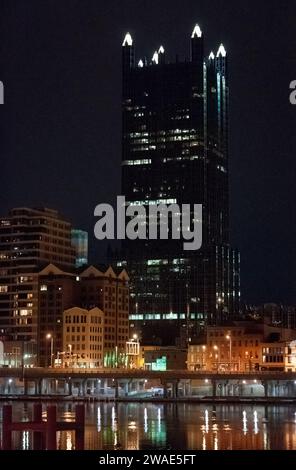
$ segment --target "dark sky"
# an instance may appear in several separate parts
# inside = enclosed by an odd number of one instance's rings
[[[279,301],[285,303],[295,303],[296,259],[295,187],[296,165],[296,106],[289,105],[289,82],[296,78],[296,0],[290,0],[226,0],[107,0],[0,0],[0,78],[5,84],[5,105],[0,107],[0,149],[1,153],[0,182],[0,214],[5,215],[9,208],[22,205],[35,206],[45,205],[58,209],[76,225],[89,230],[92,253],[99,262],[107,246],[93,239],[93,208],[100,202],[113,202],[120,192],[121,130],[121,45],[124,33],[130,31],[135,41],[137,54],[150,56],[160,44],[164,44],[167,54],[172,57],[189,55],[190,34],[196,21],[204,32],[207,51],[223,42],[229,54],[231,95],[230,106],[231,223],[233,244],[242,251],[242,297],[249,302]]]

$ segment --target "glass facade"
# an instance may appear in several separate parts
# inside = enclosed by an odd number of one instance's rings
[[[88,264],[88,233],[85,231],[76,229],[72,229],[71,232],[71,240],[76,252],[75,264],[76,268],[83,266]]]
[[[204,39],[200,29],[195,28],[191,38],[191,60],[167,62],[165,52],[162,46],[150,62],[146,60],[136,61],[133,41],[125,41],[122,48],[123,63],[122,108],[123,127],[122,144],[122,192],[129,203],[157,204],[161,201],[173,201],[178,204],[203,204],[203,247],[197,251],[183,251],[183,240],[123,240],[120,264],[125,263],[130,274],[132,306],[130,319],[134,328],[140,331],[144,343],[158,342],[169,344],[187,342],[207,324],[219,323],[238,312],[239,300],[239,253],[231,248],[229,241],[228,139],[228,84],[226,52],[222,44],[215,57],[212,53],[208,59],[204,56]]]

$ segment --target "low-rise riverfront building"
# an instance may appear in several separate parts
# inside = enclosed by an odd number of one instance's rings
[[[227,371],[277,370],[282,371],[287,370],[291,371],[295,370],[296,362],[296,349],[293,341],[296,337],[296,331],[263,324],[264,323],[241,321],[225,326],[208,327],[205,339],[198,344],[190,345],[188,349],[187,366],[189,370],[215,370],[220,372]]]
[[[104,313],[100,309],[96,307],[90,310],[74,307],[63,312],[63,349],[59,364],[66,367],[103,367],[104,351]]]

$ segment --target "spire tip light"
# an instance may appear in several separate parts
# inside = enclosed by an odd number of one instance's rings
[[[225,48],[223,44],[220,44],[217,54],[217,57],[223,56],[221,57],[226,57],[226,52]]]
[[[132,46],[133,42],[132,38],[130,33],[126,33],[124,40],[122,44],[122,46]]]
[[[192,39],[196,37],[201,38],[202,34],[202,32],[198,24],[196,24],[193,30],[191,37]]]
[[[158,64],[158,53],[159,52],[155,51],[152,58],[152,62],[155,62],[153,63]]]

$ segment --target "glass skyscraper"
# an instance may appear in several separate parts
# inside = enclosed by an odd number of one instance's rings
[[[88,264],[88,232],[78,229],[72,229],[71,232],[71,242],[75,249],[76,254],[75,255],[75,264],[76,268],[83,266]]]
[[[150,205],[163,204],[203,204],[203,244],[199,251],[183,251],[183,240],[124,240],[122,246],[122,258],[119,264],[126,265],[131,279],[131,326],[139,332],[144,343],[185,344],[192,340],[206,324],[220,323],[238,313],[240,281],[239,266],[239,253],[230,246],[229,235],[228,142],[228,103],[229,99],[227,57],[225,47],[221,44],[216,53],[205,57],[203,33],[197,24],[191,35],[190,59],[169,61],[163,46],[154,52],[152,58],[136,57],[134,43],[130,34],[126,34],[122,47],[123,72],[122,93],[122,192],[128,203]]]

